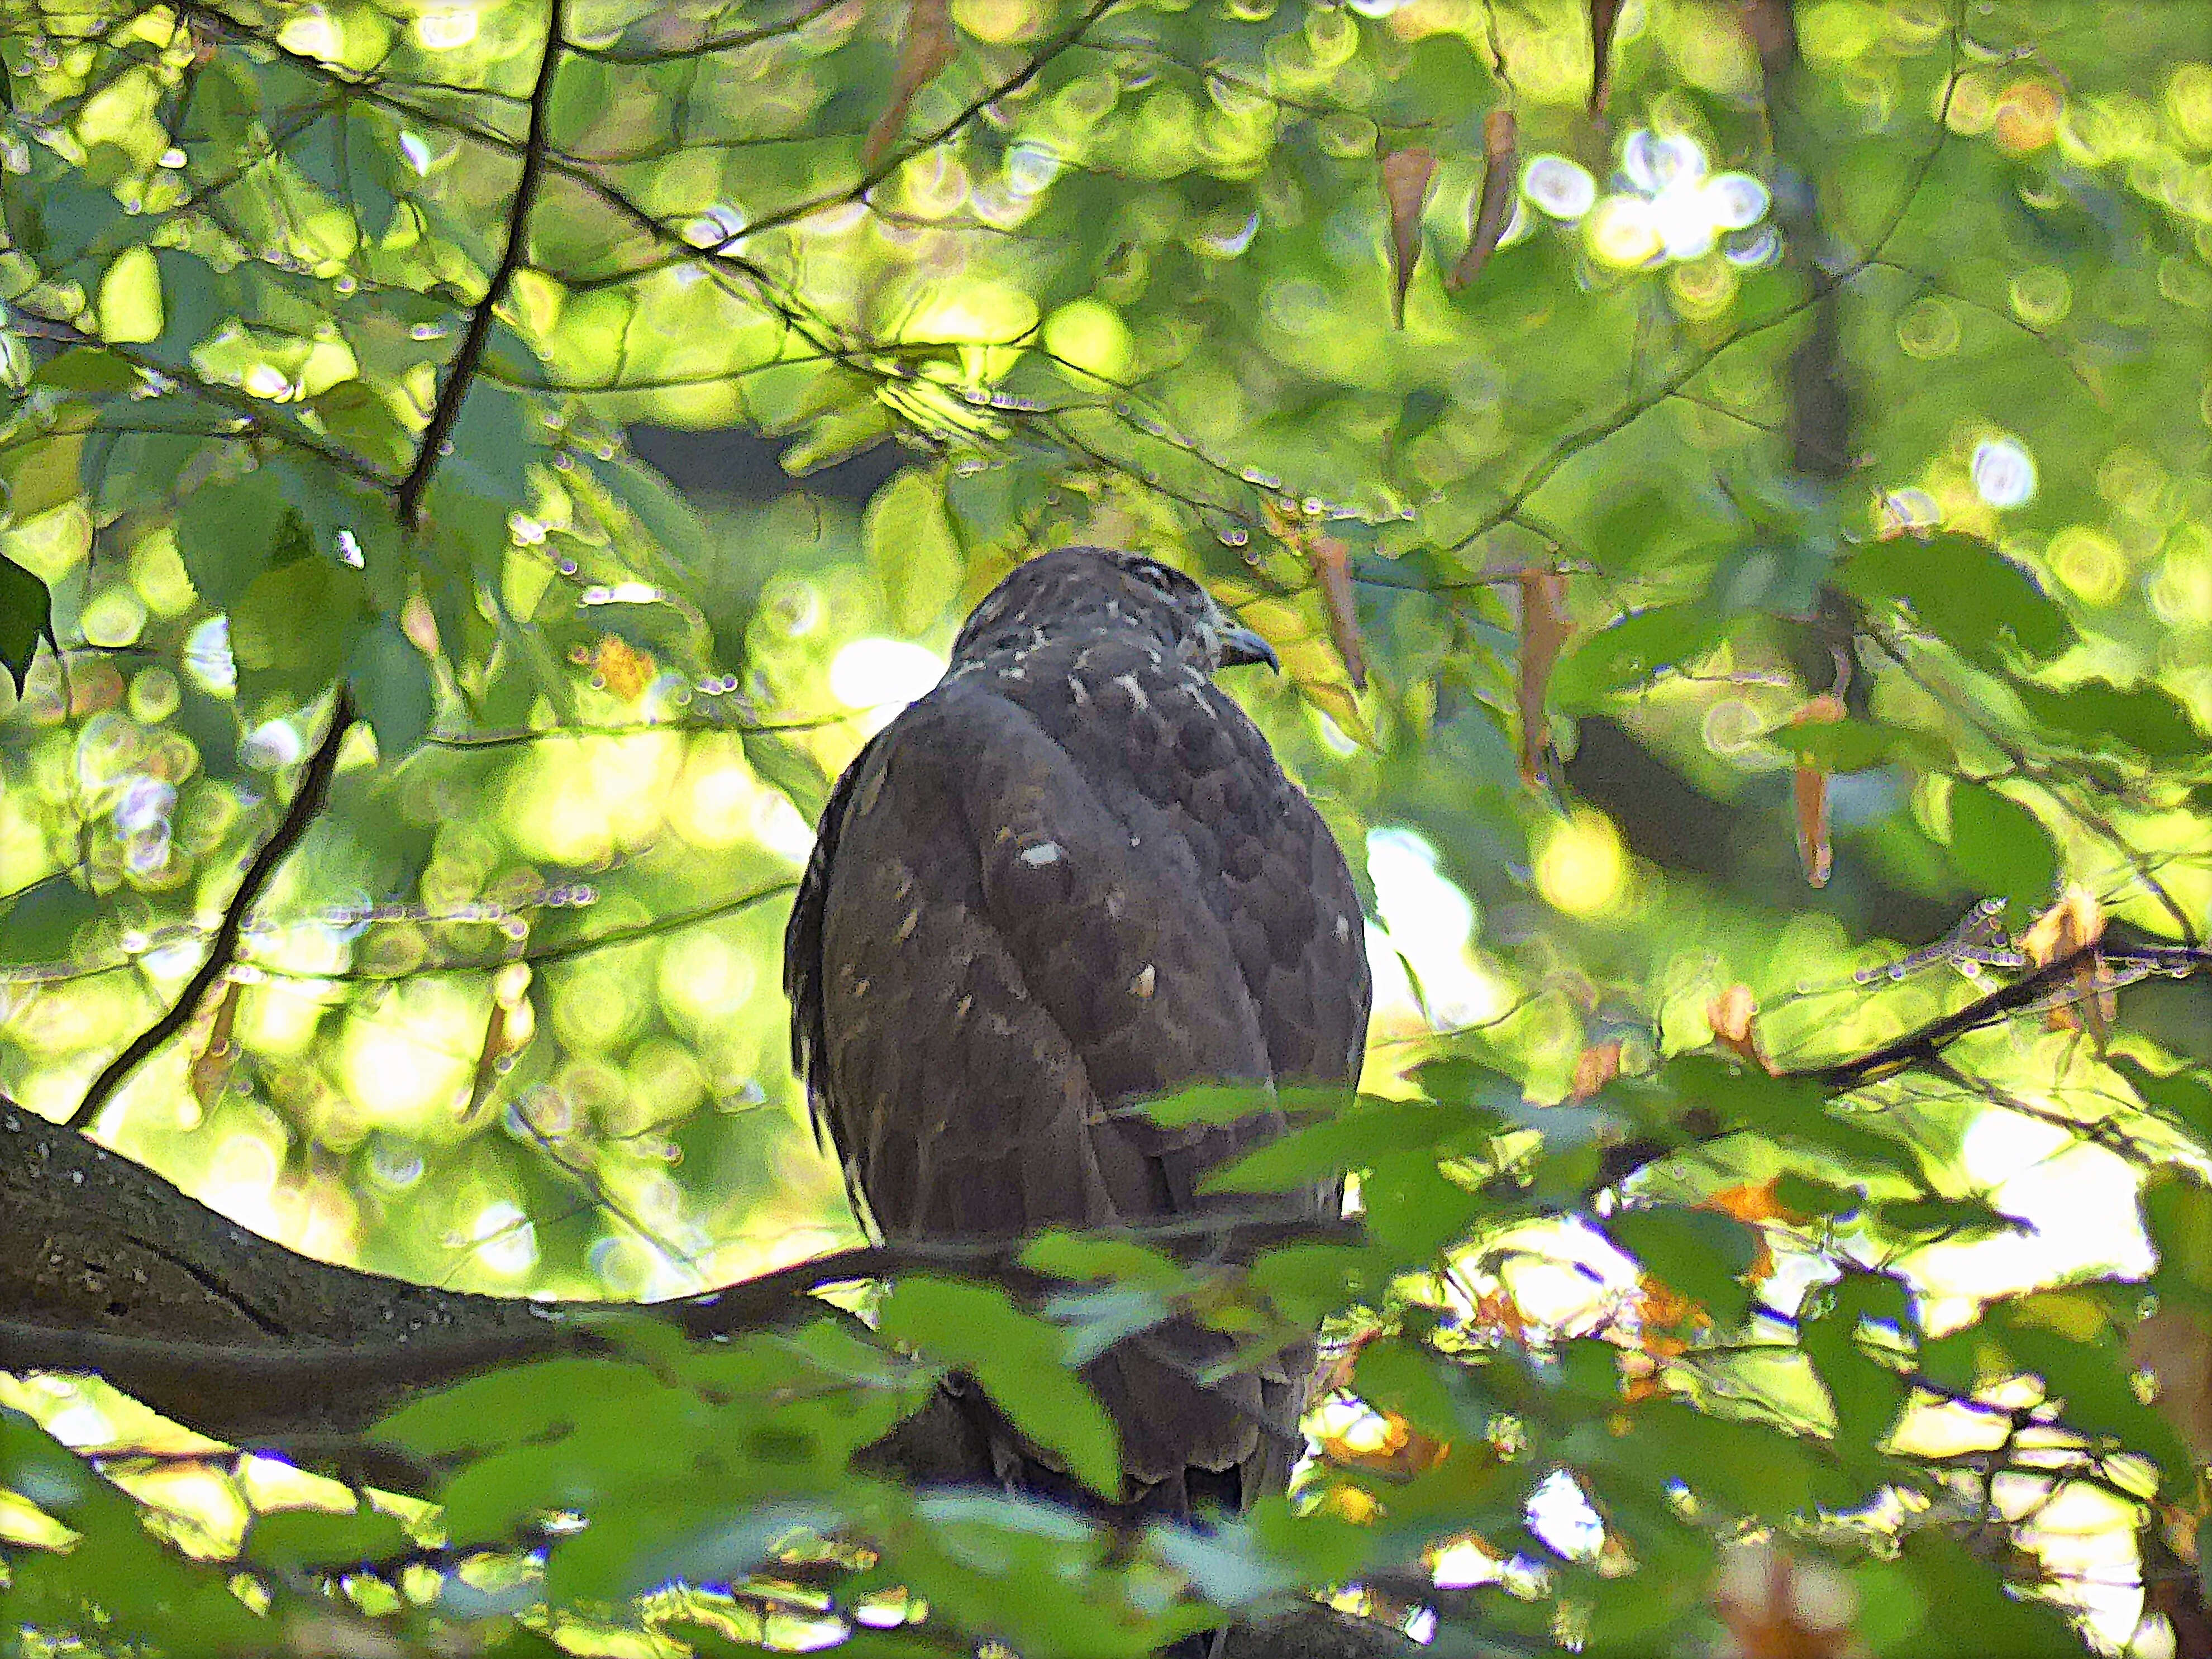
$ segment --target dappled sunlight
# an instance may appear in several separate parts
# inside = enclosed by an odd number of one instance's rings
[[[895,1280],[840,1294],[879,1326],[735,1291],[681,1311],[712,1340],[618,1318],[553,1353],[564,1316],[508,1305],[531,1358],[234,1454],[89,1376],[0,1373],[0,1592],[33,1646],[375,1652],[538,1642],[629,1659],[838,1643],[1125,1658],[1307,1592],[1451,1650],[1837,1653],[2190,1652],[2206,1575],[2204,1318],[2212,1304],[2212,519],[2203,483],[2212,284],[2212,70],[2194,7],[1929,0],[1595,4],[1567,0],[485,3],[144,9],[86,0],[0,19],[0,1178],[8,1327],[59,1319],[53,1351],[217,1409],[262,1373],[208,1355],[315,1343],[314,1407],[493,1315],[371,1289],[315,1307],[227,1270],[239,1239],[119,1212],[105,1183],[133,1162],[292,1253],[514,1302],[684,1298],[864,1242],[838,1157],[793,1069],[784,928],[827,796],[862,745],[939,683],[967,608],[1021,557],[1077,541],[1144,550],[1200,581],[1280,663],[1222,677],[1348,858],[1369,911],[1320,925],[1370,958],[1367,1053],[1342,1050],[1349,955],[1296,957],[1322,869],[1188,841],[1281,908],[1229,943],[1351,1099],[1272,1078],[1286,1134],[1169,1121],[1255,1099],[1080,1100],[1120,1060],[1077,1028],[1228,1021],[1249,1079],[1255,1036],[1231,979],[1194,1009],[1165,950],[1069,1011],[1071,1128],[1017,1194],[1023,1218],[1131,1223],[1104,1172],[1241,1224],[1194,1267],[1146,1235],[911,1249]],[[930,1494],[854,1454],[963,1374],[1068,1484],[1115,1490],[1115,1425],[1069,1367],[1163,1324],[1210,1323],[1226,1370],[1319,1342],[1323,1382],[1295,1500],[1184,1529],[997,1488]],[[1004,981],[1027,1020],[1049,999],[993,887],[1005,958],[962,934],[942,1032],[908,1003],[888,1045],[926,1074],[1036,1042],[969,981]],[[910,1170],[1032,1146],[1039,1102],[995,1086],[987,1122],[928,1120]],[[1130,720],[1150,788],[1187,769],[1237,811],[1212,735]],[[374,1499],[289,1463],[368,1437],[406,1498]],[[1244,1243],[1346,1182],[1360,1226]],[[836,989],[882,1006],[898,913]]]
[[[1424,836],[1408,828],[1389,827],[1370,830],[1366,845],[1367,871],[1375,888],[1378,924],[1369,927],[1369,956],[1376,980],[1374,1024],[1378,1034],[1427,1025],[1455,1026],[1472,1024],[1496,1014],[1508,1000],[1504,988],[1480,963],[1472,948],[1476,929],[1475,908],[1464,892],[1440,871],[1439,854]]]
[[[887,725],[906,704],[923,696],[936,684],[945,671],[945,658],[913,642],[879,637],[861,637],[844,645],[831,660],[829,673],[829,690],[842,705],[864,713],[863,729],[872,732]]]

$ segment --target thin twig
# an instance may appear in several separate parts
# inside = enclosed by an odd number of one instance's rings
[[[337,688],[323,739],[307,760],[299,787],[274,832],[249,863],[216,928],[207,956],[167,1012],[142,1032],[98,1074],[66,1122],[66,1127],[85,1130],[144,1060],[190,1022],[207,994],[235,966],[246,920],[277,867],[295,848],[326,801],[340,749],[356,715],[349,689],[343,684]]]
[[[527,225],[544,177],[550,143],[550,96],[562,57],[563,0],[549,0],[544,48],[530,100],[530,117],[502,255],[470,319],[462,343],[450,363],[421,439],[413,465],[394,494],[396,514],[410,530],[419,525],[422,499],[456,422],[489,338],[496,308],[526,258],[528,243]]]
[[[2017,980],[1869,1053],[1847,1060],[1783,1073],[1783,1076],[1813,1080],[1837,1092],[1856,1088],[1914,1067],[1936,1063],[1949,1043],[2033,1006],[2085,967],[2109,963],[2135,966],[2138,953],[2129,951],[2104,952],[2094,943],[2054,958]],[[2161,947],[2142,954],[2156,972],[2179,975],[2212,964],[2212,947]]]

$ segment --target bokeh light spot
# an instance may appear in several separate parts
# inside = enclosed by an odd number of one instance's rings
[[[1626,894],[1629,875],[1626,854],[1613,824],[1601,813],[1579,809],[1553,827],[1544,838],[1534,864],[1537,888],[1547,902],[1564,913],[1580,917],[1598,916],[1616,906]]]

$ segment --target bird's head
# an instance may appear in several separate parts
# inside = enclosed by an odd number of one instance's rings
[[[1279,669],[1277,653],[1264,638],[1229,613],[1194,579],[1149,556],[1125,550],[1067,546],[1040,556],[1017,567],[975,607],[953,644],[954,664],[1004,652],[1025,650],[1042,640],[1123,627],[1149,632],[1182,659],[1209,675],[1219,667],[1259,663]]]

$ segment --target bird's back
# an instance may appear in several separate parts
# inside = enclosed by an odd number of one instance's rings
[[[1259,731],[1207,677],[1134,629],[1104,626],[986,640],[872,741],[835,790],[787,939],[796,1048],[815,1103],[885,1237],[983,1237],[1178,1216],[1224,1202],[1196,1192],[1204,1170],[1283,1130],[1280,1112],[1264,1109],[1238,1124],[1164,1132],[1117,1109],[1195,1081],[1350,1083],[1357,1076],[1370,998],[1362,921],[1345,861],[1317,813],[1281,771]],[[1228,1352],[1227,1339],[1172,1321],[1094,1361],[1085,1374],[1121,1430],[1132,1502],[1184,1513],[1200,1492],[1236,1503],[1281,1483],[1294,1452],[1309,1354],[1291,1349],[1260,1370],[1205,1389],[1193,1377]],[[994,1474],[1024,1485],[1048,1485],[1026,1449],[1010,1447]],[[1318,1188],[1282,1200],[1285,1215],[1322,1216],[1334,1195]]]

